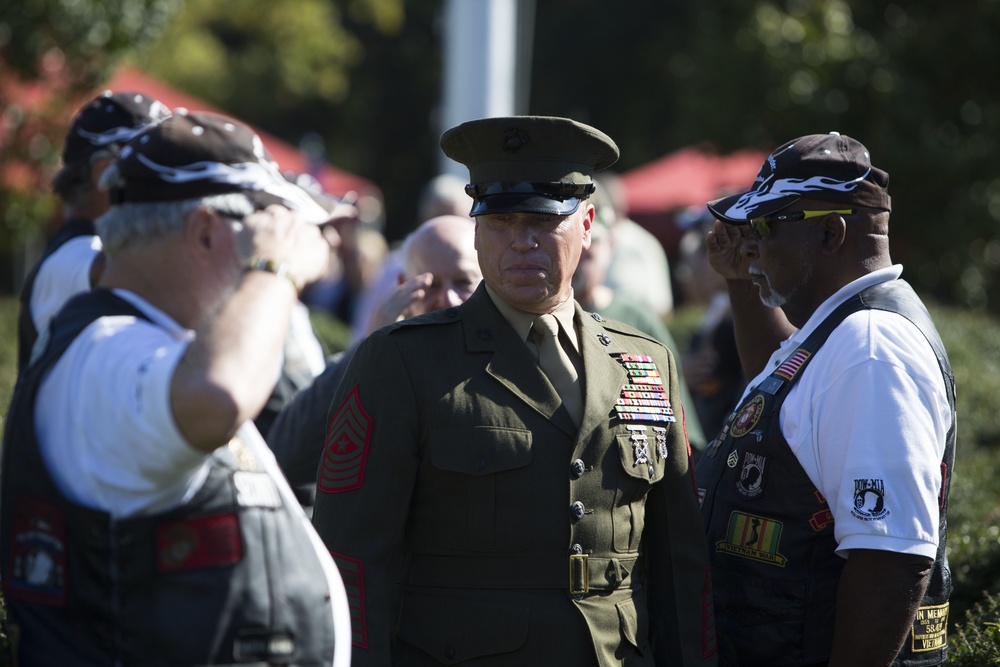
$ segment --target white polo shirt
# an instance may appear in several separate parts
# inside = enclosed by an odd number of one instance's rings
[[[851,315],[839,325],[808,363],[781,408],[779,427],[812,482],[827,500],[834,517],[838,553],[860,548],[922,555],[933,558],[936,554],[942,476],[941,463],[951,416],[944,382],[933,350],[917,327],[900,315],[877,310],[865,310]],[[771,357],[765,370],[747,386],[754,387],[783,362],[837,306],[869,286],[899,278],[903,268],[898,265],[872,273],[847,285],[822,304],[802,328],[780,346]]]
[[[80,236],[68,240],[42,262],[37,273],[28,305],[32,321],[37,331],[41,332],[45,330],[54,316],[71,297],[79,293],[91,291],[90,274],[94,260],[102,250],[102,244],[98,236]]]
[[[195,334],[134,294],[117,289],[116,294],[130,302],[151,318],[152,323],[130,316],[104,317],[92,323],[76,339],[42,382],[36,400],[35,423],[42,458],[59,489],[71,500],[89,507],[107,511],[116,518],[156,512],[177,506],[194,495],[207,477],[209,455],[188,445],[174,422],[170,405],[170,382],[177,363]]]

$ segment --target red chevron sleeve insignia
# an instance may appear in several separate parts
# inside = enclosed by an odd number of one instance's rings
[[[328,423],[325,448],[318,481],[318,490],[325,493],[338,493],[361,488],[371,435],[372,421],[360,401],[356,384]]]

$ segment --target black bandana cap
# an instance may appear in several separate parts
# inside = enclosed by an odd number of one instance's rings
[[[868,149],[855,139],[835,132],[827,134],[807,135],[785,143],[768,156],[757,175],[751,188],[746,192],[708,202],[707,207],[716,218],[725,222],[738,225],[747,224],[750,219],[774,214],[801,199],[813,199],[836,204],[852,205],[891,211],[891,199],[887,191],[889,178],[886,172],[872,165]]]
[[[122,183],[109,190],[112,203],[172,201],[230,193],[245,193],[259,209],[271,204],[279,204],[297,212],[306,222],[322,225],[331,218],[330,212],[309,192],[286,179],[256,133],[242,122],[222,115],[205,112],[188,112],[181,109],[169,118],[149,128],[123,148],[118,160],[118,168]]]
[[[84,161],[99,150],[108,150],[116,154],[130,140],[150,125],[162,121],[170,115],[170,109],[157,100],[142,93],[129,91],[115,92],[108,90],[92,100],[79,111],[71,122],[64,144],[63,160],[66,165]]]

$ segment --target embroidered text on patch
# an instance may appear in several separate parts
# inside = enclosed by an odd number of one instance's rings
[[[360,488],[363,482],[364,471],[371,435],[372,420],[361,405],[357,385],[348,395],[329,422],[327,430],[326,445],[317,487],[323,493],[338,493]]]
[[[725,540],[716,543],[716,551],[784,567],[788,559],[778,552],[783,525],[781,522],[758,516],[735,511],[730,516]]]

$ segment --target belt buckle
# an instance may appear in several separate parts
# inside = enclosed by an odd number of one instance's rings
[[[569,593],[572,595],[584,595],[589,593],[589,579],[588,554],[571,554],[569,557]]]

